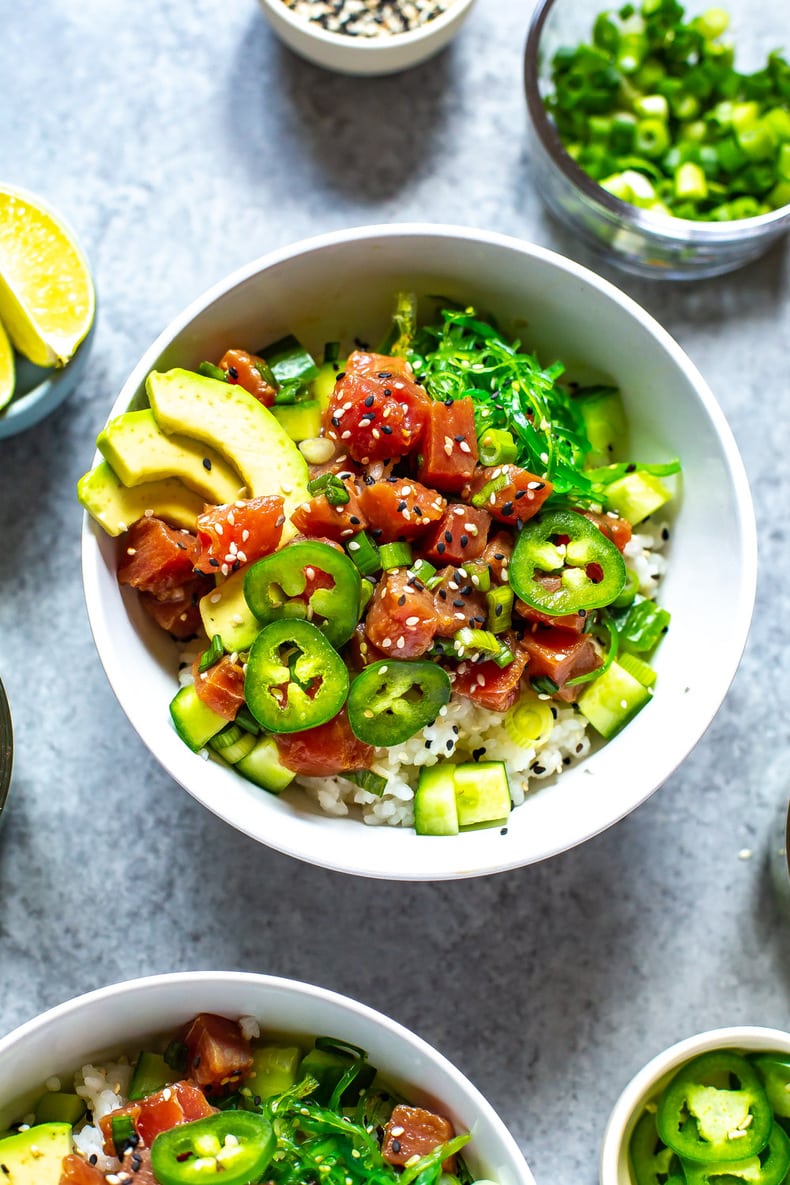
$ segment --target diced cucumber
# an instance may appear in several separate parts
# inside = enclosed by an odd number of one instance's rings
[[[457,835],[459,830],[454,774],[455,766],[441,763],[430,767],[422,767],[414,799],[415,831],[421,835]]]
[[[633,525],[641,522],[671,499],[672,494],[667,487],[659,478],[647,473],[635,471],[609,484],[606,488],[606,499],[607,509],[614,511]]]
[[[47,1091],[34,1109],[37,1123],[67,1123],[72,1126],[76,1125],[85,1113],[86,1109],[85,1101],[75,1094],[59,1091]]]
[[[158,1091],[177,1080],[178,1075],[168,1064],[162,1055],[150,1051],[142,1050],[138,1057],[129,1088],[128,1096],[130,1100],[136,1100],[144,1098]]]
[[[313,1048],[303,1058],[298,1069],[298,1077],[300,1081],[309,1075],[317,1081],[318,1085],[314,1093],[315,1100],[324,1105],[328,1103],[335,1088],[354,1061],[350,1056],[332,1050]],[[377,1070],[368,1063],[364,1061],[358,1074],[342,1094],[341,1103],[348,1106],[357,1100],[361,1091],[372,1084]]]
[[[283,1093],[295,1085],[303,1052],[296,1046],[267,1045],[252,1050],[253,1066],[245,1082],[255,1096],[266,1099]]]
[[[581,712],[604,738],[609,739],[627,724],[651,698],[651,691],[632,675],[618,661],[613,661],[606,671],[590,683],[587,689],[578,697],[577,706]]]
[[[342,362],[325,362],[319,369],[319,373],[313,380],[311,386],[311,394],[318,402],[323,412],[329,404],[338,376],[344,369]]]
[[[199,606],[202,623],[209,639],[219,635],[226,652],[230,653],[248,650],[261,628],[261,624],[248,607],[243,590],[246,568],[233,573],[215,589],[201,598]]]
[[[586,459],[587,467],[608,465],[615,457],[626,455],[627,422],[620,393],[616,388],[602,388],[594,388],[587,394],[580,392],[579,406],[588,439],[592,448]]]
[[[228,721],[201,701],[192,684],[181,688],[170,704],[170,714],[179,737],[194,751],[198,751],[206,745],[211,738],[227,725]]]
[[[291,438],[297,442],[319,436],[322,424],[322,405],[316,400],[306,400],[299,403],[274,405],[271,409],[272,413]]]
[[[461,763],[455,767],[454,777],[459,826],[460,828],[497,825],[505,822],[511,810],[511,797],[505,764],[501,761]]]
[[[260,736],[251,751],[235,764],[235,769],[242,773],[244,777],[272,793],[279,793],[287,787],[296,775],[281,763],[275,740],[270,736]]]

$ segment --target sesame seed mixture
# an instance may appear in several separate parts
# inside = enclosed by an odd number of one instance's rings
[[[282,0],[294,14],[320,26],[328,31],[355,37],[370,38],[401,34],[417,29],[445,12],[455,0]]]

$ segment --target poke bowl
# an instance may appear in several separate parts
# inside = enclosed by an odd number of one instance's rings
[[[790,1033],[773,1028],[741,1025],[718,1028],[680,1041],[653,1057],[624,1088],[611,1113],[603,1139],[600,1163],[600,1185],[633,1185],[655,1172],[656,1179],[699,1180],[785,1180],[790,1163],[790,1140],[786,1132],[790,1075]]]
[[[277,550],[237,574],[239,543],[218,532],[230,551],[213,560],[227,586],[210,584],[208,627],[196,650],[175,641],[151,618],[137,589],[118,582],[139,561],[140,542],[122,530],[147,509],[144,484],[120,490],[132,507],[108,526],[95,502],[83,528],[83,578],[89,617],[102,664],[122,707],[150,751],[183,787],[226,821],[259,841],[313,863],[365,876],[419,880],[480,875],[529,864],[578,844],[632,811],[668,777],[697,742],[724,698],[746,641],[754,598],[756,551],[751,499],[741,460],[717,401],[685,354],[646,313],[609,283],[551,252],[497,235],[463,228],[415,226],[361,228],[314,239],[256,261],[217,286],[184,312],[143,356],[115,402],[87,483],[110,471],[114,499],[122,483],[105,457],[121,468],[112,440],[137,416],[148,442],[170,399],[197,385],[227,425],[226,399],[243,401],[253,419],[266,413],[218,364],[231,346],[240,354],[277,341],[269,356],[285,386],[332,342],[323,434],[293,443],[281,430],[263,449],[261,486],[280,488],[284,502],[269,504],[269,531],[288,531]],[[395,294],[409,292],[399,320],[433,324],[431,359],[454,354],[457,333],[521,375],[573,415],[575,392],[616,403],[615,420],[629,422],[628,460],[609,462],[607,426],[597,440],[604,453],[597,472],[646,492],[653,514],[636,513],[630,559],[609,539],[616,514],[592,530],[573,509],[570,452],[547,481],[541,449],[556,451],[550,410],[502,421],[500,395],[490,406],[494,450],[480,466],[475,432],[456,427],[414,458],[424,482],[363,457],[315,468],[306,491],[305,449],[314,462],[349,445],[342,415],[361,415],[351,446],[375,420],[376,394],[365,394],[354,413],[345,410],[350,382],[381,384],[381,441],[397,421],[402,454],[412,447],[402,399],[417,386],[392,337]],[[267,724],[271,703],[246,699],[264,726],[255,753],[301,772],[255,785],[206,746],[225,720],[192,729],[173,697],[194,698],[203,673],[228,658],[224,642],[211,654],[224,595],[233,615],[227,649],[253,689],[249,666],[282,675],[288,705],[303,703],[282,727]],[[648,672],[614,647],[631,629],[585,622],[584,598],[605,574],[619,573],[611,590],[651,618]],[[332,754],[353,751],[367,778],[332,778],[293,756],[311,728],[334,713],[321,735]],[[357,655],[340,666],[326,620],[343,618],[343,643],[362,613],[359,576],[340,575],[360,550],[374,561]],[[429,649],[413,647],[409,631],[425,614],[412,601],[424,584],[465,620],[437,633]],[[545,543],[562,572],[547,620],[520,603],[544,604],[530,583]],[[280,647],[282,630],[298,633],[314,664],[300,672],[271,663],[261,638]],[[446,458],[471,467],[475,496],[448,492],[445,477],[426,477],[431,458],[441,472]],[[346,598],[332,597],[334,576],[313,594],[324,634],[308,619],[304,594],[307,569],[335,572]],[[614,680],[614,716],[587,728],[604,668]],[[362,485],[378,498],[394,493],[395,536],[377,529],[377,513]],[[538,446],[531,472],[508,464],[515,432]],[[544,645],[571,655],[562,674],[527,645],[534,625]],[[205,433],[192,468],[225,472],[206,446],[228,430]],[[371,631],[387,594],[405,629]],[[404,523],[419,512],[430,520],[433,551]],[[583,572],[565,573],[565,544],[581,547]],[[462,415],[465,397],[431,406],[431,416]],[[423,780],[429,786],[419,835],[411,826]],[[500,598],[517,637],[498,632],[495,616]],[[506,561],[513,545],[528,556],[521,579]],[[366,508],[366,520],[337,487],[346,480]],[[571,450],[583,430],[565,419],[562,438]],[[303,518],[319,499],[324,511],[320,530]],[[251,594],[255,647],[233,631],[247,629]],[[463,385],[477,364],[463,356],[456,370]],[[247,582],[251,569],[268,574],[256,595]],[[385,362],[367,347],[389,335]],[[351,525],[327,539],[341,510]],[[493,549],[480,570],[480,546],[490,536]],[[549,487],[567,493],[542,507]],[[250,452],[247,420],[239,449]],[[247,591],[234,603],[231,580]],[[332,709],[315,715],[323,694]],[[524,672],[522,643],[533,656]],[[323,506],[334,490],[339,506]],[[182,552],[195,543],[179,535]]]
[[[216,1178],[229,1183],[302,1179],[321,1144],[330,1181],[408,1180],[416,1163],[438,1182],[443,1160],[465,1181],[487,1178],[501,1185],[534,1185],[534,1179],[509,1131],[477,1089],[433,1047],[391,1019],[347,997],[295,981],[248,973],[192,972],[132,980],[91,992],[45,1012],[0,1040],[0,1151],[9,1180],[59,1185],[62,1180],[88,1185],[139,1179],[163,1185]],[[36,1176],[25,1175],[34,1156]]]

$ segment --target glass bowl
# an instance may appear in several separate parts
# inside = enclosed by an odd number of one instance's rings
[[[13,737],[12,722],[7,698],[2,682],[0,682],[0,822],[2,822],[3,813],[8,796],[11,780],[13,761]]]
[[[654,278],[693,279],[726,273],[764,254],[790,227],[790,205],[756,217],[717,223],[679,219],[633,206],[602,189],[566,152],[543,102],[549,92],[551,60],[558,48],[589,42],[595,17],[607,6],[600,0],[539,0],[533,13],[525,50],[525,84],[532,168],[538,190],[550,212],[583,240],[590,249],[629,272]],[[723,6],[732,18],[729,33],[735,47],[735,68],[749,72],[762,66],[771,50],[790,52],[790,6],[753,6],[746,0],[728,0]],[[686,17],[697,15],[706,5],[688,3]]]

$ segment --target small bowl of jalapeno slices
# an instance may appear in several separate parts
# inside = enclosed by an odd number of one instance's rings
[[[737,1185],[783,1185],[790,1172],[790,1033],[770,1028],[741,1026],[713,1030],[682,1041],[655,1057],[629,1082],[612,1111],[604,1137],[600,1165],[600,1185]]]
[[[412,1032],[355,1000],[301,982],[255,974],[217,971],[167,974],[124,982],[93,991],[43,1013],[0,1040],[0,1176],[11,1185],[119,1185],[134,1181],[168,1185],[192,1185],[215,1179],[226,1185],[286,1185],[319,1177],[324,1185],[474,1185],[536,1185],[515,1141],[483,1096],[448,1060]]]

